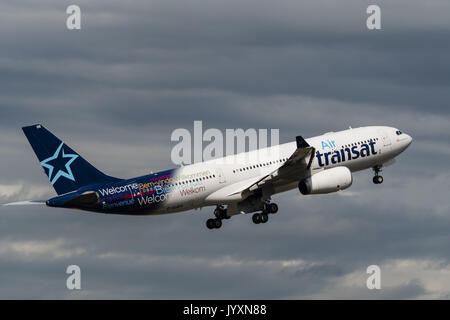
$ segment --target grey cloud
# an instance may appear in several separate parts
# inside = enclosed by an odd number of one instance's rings
[[[0,207],[0,298],[322,298],[406,298],[446,296],[445,292],[434,293],[426,276],[411,276],[374,294],[364,287],[365,268],[370,264],[403,259],[443,261],[437,270],[447,271],[449,239],[448,161],[450,64],[447,57],[450,29],[447,1],[380,1],[383,31],[369,33],[365,28],[365,10],[370,1],[236,1],[209,2],[137,1],[132,4],[118,1],[79,1],[83,14],[82,31],[72,32],[65,29],[65,8],[70,2],[39,1],[4,1],[0,6],[2,50],[0,54],[0,149],[2,160],[0,171],[0,202],[22,200],[21,195],[50,197],[54,194],[19,127],[41,122],[99,168],[110,174],[125,177],[170,168],[170,133],[177,128],[192,128],[194,120],[202,120],[205,128],[279,128],[282,143],[300,134],[306,137],[363,125],[393,125],[411,134],[416,140],[394,166],[384,169],[385,182],[381,187],[371,184],[371,172],[356,173],[354,187],[340,195],[301,197],[296,190],[274,197],[281,209],[266,225],[254,226],[247,215],[228,220],[219,232],[210,232],[203,226],[212,208],[168,216],[140,217],[107,216],[41,207]],[[74,293],[65,290],[65,267],[73,263],[81,265],[84,276],[83,291]],[[344,284],[348,276],[361,273],[362,280],[354,287]],[[68,256],[48,254],[51,250],[68,252]],[[56,249],[44,246],[57,243]],[[29,254],[31,249],[42,254]]]

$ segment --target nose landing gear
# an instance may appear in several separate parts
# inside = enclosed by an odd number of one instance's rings
[[[381,166],[375,166],[374,168],[373,166],[374,173],[375,171],[375,176],[373,178],[373,183],[375,184],[379,184],[383,183],[384,178],[380,175],[379,174],[381,171]]]

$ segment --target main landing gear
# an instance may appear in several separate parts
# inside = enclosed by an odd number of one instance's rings
[[[373,178],[373,183],[375,184],[379,184],[383,183],[383,177],[380,175],[379,174],[381,171],[381,166],[375,166],[374,168],[373,166],[374,173],[375,171],[375,176]]]
[[[221,227],[222,226],[222,222],[221,219],[214,218],[216,219],[209,219],[206,221],[206,225],[208,229],[217,229]]]
[[[222,206],[216,206],[218,207],[214,210],[214,214],[216,218],[212,219],[208,219],[206,222],[206,225],[208,229],[219,229],[222,225],[222,220],[224,219],[228,219],[231,217],[227,216],[227,209],[226,209]]]
[[[268,222],[269,218],[268,214],[274,214],[278,212],[278,204],[268,202],[264,203],[260,202],[257,206],[250,208],[247,213],[258,211],[262,211],[263,212],[253,214],[252,221],[256,224],[264,223]],[[215,218],[208,219],[206,222],[207,229],[217,229],[221,228],[222,224],[222,220],[226,219],[230,219],[227,213],[227,209],[219,205],[214,211]]]
[[[278,212],[278,208],[277,204],[273,203],[266,203],[262,212],[263,213],[257,213],[253,214],[252,219],[252,220],[255,224],[266,223],[269,219],[269,214],[274,214]]]

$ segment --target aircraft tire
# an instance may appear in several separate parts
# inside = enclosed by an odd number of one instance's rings
[[[218,219],[213,219],[214,226],[217,230],[218,229],[222,226],[222,222],[221,219],[216,218]]]
[[[262,215],[261,213],[260,221],[261,219],[261,223],[266,223],[269,219],[268,215],[264,213]]]
[[[278,205],[274,203],[271,203],[269,206],[269,212],[272,214],[274,214],[278,212]]]
[[[379,184],[383,183],[384,180],[382,176],[374,176],[373,181],[374,184]]]
[[[257,224],[261,223],[261,214],[257,213],[255,213],[254,215],[253,213],[252,220],[255,224]]]
[[[215,228],[214,223],[214,219],[209,219],[206,221],[206,225],[208,229],[213,229]]]

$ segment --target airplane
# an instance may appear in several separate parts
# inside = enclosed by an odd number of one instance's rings
[[[343,131],[326,133],[322,135],[306,139],[298,135],[295,141],[265,148],[240,153],[129,179],[116,178],[105,174],[97,169],[40,124],[22,127],[22,129],[58,196],[44,202],[50,207],[69,208],[107,214],[138,215],[153,215],[174,213],[211,206],[215,207],[213,218],[207,219],[206,224],[207,229],[220,229],[223,221],[236,215],[253,213],[252,220],[255,224],[267,223],[270,214],[278,213],[278,205],[270,200],[273,195],[297,188],[302,195],[326,194],[347,189],[353,184],[353,172],[368,169],[374,170],[373,183],[378,184],[384,183],[380,173],[383,167],[393,164],[396,156],[406,150],[412,141],[412,137],[396,128],[384,126],[372,126],[348,129]]]

